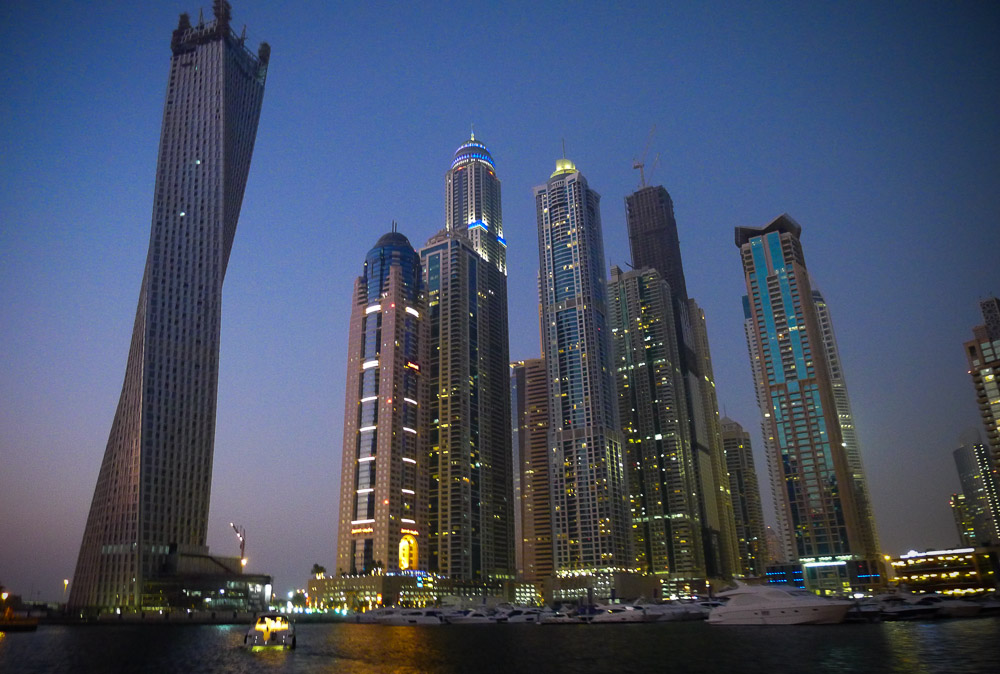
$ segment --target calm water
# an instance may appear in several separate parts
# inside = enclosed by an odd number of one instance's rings
[[[862,625],[779,627],[726,627],[695,623],[580,626],[486,625],[427,627],[390,627],[350,624],[298,624],[296,651],[250,652],[241,647],[245,626],[107,626],[85,627],[41,626],[37,632],[0,635],[0,672],[208,672],[213,673],[290,672],[372,673],[563,672],[693,672],[809,672],[997,673],[1000,669],[1000,618]]]

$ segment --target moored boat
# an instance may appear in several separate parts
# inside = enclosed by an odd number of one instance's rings
[[[433,625],[440,625],[445,623],[443,611],[437,609],[402,609],[397,612],[384,615],[378,620],[379,624],[394,626]]]
[[[599,606],[596,613],[594,613],[588,617],[588,621],[592,624],[617,623],[634,623],[653,622],[657,620],[658,616],[647,613],[641,606],[637,606],[622,604]]]
[[[782,625],[805,624],[834,624],[842,622],[852,605],[851,601],[826,599],[807,591],[788,585],[770,584],[749,586],[741,583],[734,589],[719,593],[719,597],[728,597],[726,604],[712,609],[707,622],[717,625]]]

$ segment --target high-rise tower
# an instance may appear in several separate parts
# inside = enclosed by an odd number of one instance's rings
[[[456,150],[450,169],[446,174],[446,229],[457,232],[467,232],[474,248],[480,256],[497,268],[506,276],[506,243],[503,234],[500,182],[495,173],[494,161],[488,148],[473,136]]]
[[[550,467],[548,453],[548,418],[549,402],[544,359],[536,358],[511,364],[512,432],[515,466],[514,473],[519,483],[519,498],[516,510],[519,534],[515,540],[517,554],[519,575],[524,581],[540,581],[552,575],[553,568],[551,496],[549,486]]]
[[[653,267],[624,273],[613,265],[609,285],[609,305],[620,418],[622,428],[631,504],[636,560],[641,570],[668,578],[673,586],[693,591],[689,582],[706,578],[701,516],[698,500],[698,483],[690,439],[689,418],[679,357],[670,287]]]
[[[670,288],[673,339],[677,349],[676,365],[682,374],[677,394],[684,398],[683,417],[694,468],[694,494],[698,510],[697,521],[701,529],[697,537],[702,550],[699,554],[704,560],[704,575],[715,577],[730,577],[738,571],[735,534],[724,459],[718,425],[719,415],[712,374],[711,359],[704,316],[694,300],[688,297],[681,255],[677,225],[670,195],[663,186],[644,186],[624,199],[632,263],[636,270],[654,268]]]
[[[871,538],[863,543],[866,549],[880,549],[878,534],[863,464],[860,445],[855,427],[850,400],[829,307],[814,280],[810,279],[813,303],[822,338],[823,349],[826,356],[835,407],[841,431],[842,441],[851,475],[851,483],[862,521],[870,521],[870,526],[861,528],[862,534]]]
[[[586,571],[632,568],[628,495],[611,362],[611,353],[606,294],[606,278],[598,194],[590,189],[585,178],[569,160],[561,159],[547,183],[534,188],[538,229],[542,334],[549,386],[549,437],[553,523],[554,566],[557,572]]]
[[[405,236],[392,229],[378,240],[366,257],[363,274],[355,283],[350,321],[341,474],[340,519],[337,546],[337,573],[370,574],[378,570],[392,572],[427,569],[426,435],[427,415],[427,320],[420,259]]]
[[[728,418],[722,418],[721,431],[730,483],[730,490],[734,511],[741,571],[743,575],[760,578],[764,577],[767,553],[764,521],[759,488],[749,433],[738,423]]]
[[[969,366],[969,371],[975,387],[977,401],[986,437],[986,443],[991,452],[994,470],[1000,471],[1000,299],[992,296],[980,302],[984,323],[973,328],[973,339],[964,344]]]
[[[963,437],[961,446],[952,453],[954,458],[964,497],[965,517],[970,521],[975,545],[980,546],[1000,544],[1000,483],[988,448],[982,441],[978,432],[974,431]]]
[[[775,501],[794,559],[805,566],[807,584],[815,588],[842,592],[847,587],[872,587],[881,583],[877,576],[880,562],[873,522],[855,484],[865,476],[854,474],[844,443],[826,346],[799,237],[802,228],[786,214],[762,228],[736,228],[736,244],[740,248],[748,295],[744,306],[749,314],[748,324],[751,358],[761,405],[764,436],[767,442],[769,468],[776,491]]]
[[[429,570],[459,581],[502,580],[515,576],[507,312],[506,244],[502,236],[500,186],[488,148],[473,138],[460,146],[446,175],[446,226],[421,249],[428,299],[430,404],[429,485]]]
[[[264,42],[255,55],[231,28],[229,2],[215,0],[213,21],[192,25],[187,14],[182,14],[171,41],[172,56],[159,146],[150,241],[121,396],[112,425],[86,525],[69,602],[72,607],[142,607],[144,584],[159,573],[170,552],[206,553],[217,399],[222,287],[242,203],[260,113],[270,49]]]

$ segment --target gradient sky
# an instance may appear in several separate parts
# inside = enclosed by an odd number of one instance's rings
[[[977,301],[1000,290],[1000,7],[996,3],[746,2],[614,3],[342,3],[233,0],[234,26],[248,25],[249,43],[270,42],[272,58],[248,187],[225,284],[217,428],[209,543],[214,554],[238,555],[230,520],[247,527],[249,570],[274,574],[277,591],[303,585],[314,561],[334,568],[349,295],[366,253],[394,218],[416,248],[444,225],[444,174],[471,125],[493,154],[503,189],[505,235],[508,242],[511,358],[538,356],[536,227],[530,188],[547,180],[562,146],[601,196],[607,262],[623,266],[629,259],[622,198],[639,185],[632,159],[641,155],[654,125],[646,179],[667,188],[675,203],[688,289],[706,311],[720,407],[752,432],[766,508],[770,501],[742,322],[743,275],[732,232],[736,226],[760,227],[784,211],[800,222],[807,266],[831,306],[885,552],[956,545],[948,498],[959,486],[951,454],[962,431],[980,423],[962,346],[980,320]],[[173,29],[180,12],[199,9],[180,0],[69,3],[52,0],[9,0],[0,5],[0,441],[0,582],[26,597],[58,600],[73,569],[122,382],[149,234],[155,165]]]

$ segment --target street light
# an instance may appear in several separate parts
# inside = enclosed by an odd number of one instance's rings
[[[241,567],[245,567],[248,561],[245,555],[246,534],[245,529],[242,525],[237,525],[232,522],[230,524],[237,536],[240,542],[240,557]]]
[[[64,592],[63,597],[65,603],[67,589],[68,587],[69,581],[68,579],[64,579],[63,584],[64,582]]]

